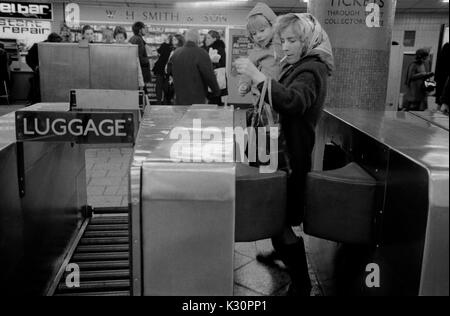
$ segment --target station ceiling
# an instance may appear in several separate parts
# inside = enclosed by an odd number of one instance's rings
[[[76,2],[74,3],[98,4],[134,4],[157,5],[172,5],[176,3],[181,3],[205,1],[207,0],[77,0],[72,1],[64,0],[34,0],[31,2],[41,2],[46,3],[50,2],[63,3]],[[441,0],[397,0],[397,7],[399,11],[448,11],[449,7],[449,3],[445,3]],[[235,6],[252,8],[256,2],[263,1],[273,8],[279,8],[284,11],[291,10],[306,9],[306,4],[304,0],[251,0],[238,4]],[[322,0],[308,0],[311,1],[324,1]],[[226,0],[222,0],[222,2],[229,2]],[[24,1],[22,0],[18,0],[13,2]]]

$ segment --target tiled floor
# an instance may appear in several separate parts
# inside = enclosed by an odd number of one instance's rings
[[[96,146],[88,146],[86,150],[86,175],[88,199],[88,204],[94,207],[124,207],[128,205],[128,174],[131,160],[132,148],[128,148],[123,146]]]
[[[88,198],[88,203],[95,207],[118,207],[128,205],[128,171],[131,159],[132,149],[123,147],[101,146],[89,146],[86,150],[86,167]],[[282,265],[271,267],[261,264],[255,259],[258,252],[270,252],[273,248],[269,239],[256,242],[246,243],[239,243],[235,244],[234,296],[282,296],[286,294],[290,281],[289,276]],[[318,284],[314,271],[310,268],[310,276],[313,287],[311,295],[316,296],[324,295]],[[0,114],[5,114],[23,107],[23,104],[13,106],[2,106]]]
[[[113,207],[126,206],[128,202],[127,190],[128,182],[128,176],[127,172],[130,164],[131,156],[131,148],[120,148],[108,146],[98,147],[92,146],[86,150],[86,166],[88,189],[88,203],[95,207]],[[282,264],[278,266],[270,267],[259,263],[256,259],[256,255],[260,252],[269,252],[273,249],[270,240],[262,240],[257,242],[245,243],[238,243],[235,245],[234,292],[234,296],[282,296],[286,294],[290,281],[289,276]],[[310,277],[312,282],[313,288],[311,295],[316,296],[322,296],[322,292],[317,282],[316,277],[312,269],[310,267]],[[300,230],[295,233],[301,234]]]
[[[268,252],[273,250],[270,240],[262,240],[257,242],[245,243],[236,243],[235,248],[234,295],[237,296],[285,296],[290,283],[290,278],[281,262],[275,266],[271,267],[262,264],[256,260],[256,254],[263,252]],[[317,281],[316,275],[310,265],[309,269],[310,277],[313,288],[311,292],[311,296],[323,296],[322,291]]]

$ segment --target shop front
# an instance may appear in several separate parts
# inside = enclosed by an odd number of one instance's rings
[[[198,28],[202,39],[210,30],[217,30],[226,44],[227,54],[227,75],[229,90],[228,104],[243,104],[252,102],[249,98],[242,98],[235,92],[238,80],[237,74],[232,71],[232,56],[245,56],[251,46],[245,30],[246,18],[249,12],[249,8],[236,8],[230,9],[203,7],[195,7],[187,4],[161,5],[157,4],[150,6],[136,4],[132,5],[102,4],[94,5],[81,3],[77,4],[73,3],[66,5],[65,21],[71,28],[73,41],[78,41],[81,37],[81,29],[83,25],[92,25],[95,31],[95,40],[101,43],[103,31],[108,28],[113,29],[119,25],[125,27],[129,39],[132,35],[132,24],[140,20],[147,25],[149,31],[146,38],[148,53],[150,59],[151,69],[158,58],[157,50],[167,35],[183,34],[188,29],[193,27]],[[156,102],[155,87],[155,79],[153,75],[152,83],[150,87],[150,101]]]
[[[52,31],[54,15],[54,5],[49,3],[15,2],[13,1],[0,1],[0,41],[8,55],[9,59],[8,68],[10,73],[8,77],[1,79],[6,82],[6,86],[2,81],[1,85],[2,95],[7,95],[9,100],[16,101],[27,101],[31,88],[30,81],[33,75],[31,70],[26,64],[25,57],[29,48],[35,43],[44,41]]]

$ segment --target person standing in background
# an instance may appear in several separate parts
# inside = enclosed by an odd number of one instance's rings
[[[228,95],[226,75],[226,56],[225,43],[221,39],[220,34],[214,30],[210,30],[206,36],[205,39],[206,50],[209,54],[212,62],[221,91],[220,96],[214,96],[210,94],[208,96],[209,104],[216,104],[223,107],[222,97]]]
[[[448,76],[446,82],[442,91],[442,94],[440,100],[441,105],[440,110],[443,114],[448,115],[449,115],[450,94],[450,76]]]
[[[10,69],[9,71],[10,64],[10,60],[9,56],[7,52],[4,48],[4,44],[0,42],[0,85],[1,83],[0,90],[2,95],[6,94],[9,89],[10,85]]]
[[[67,43],[68,43],[72,42],[71,37],[71,33],[70,29],[67,25],[63,25],[60,30],[60,35],[62,39],[62,42]]]
[[[166,67],[173,48],[172,43],[172,35],[164,36],[164,41],[157,50],[159,57],[153,68],[153,73],[156,77],[156,90],[157,104],[166,104],[168,100],[168,87],[169,83],[168,77],[165,72]]]
[[[425,80],[430,78],[434,76],[434,72],[428,72],[426,68],[426,64],[428,60],[430,55],[429,50],[423,48],[416,51],[416,60],[409,65],[408,69],[405,83],[408,89],[405,95],[403,105],[403,109],[407,111],[425,111],[428,107],[428,94],[426,91],[424,86]]]
[[[117,26],[114,30],[113,35],[116,44],[127,44],[127,33],[125,29],[121,26]]]
[[[40,79],[39,64],[39,60],[38,43],[34,43],[30,49],[26,57],[26,62],[29,67],[33,70],[34,76],[30,79],[31,85],[30,95],[29,98],[32,103],[37,103],[41,101],[40,90]],[[56,33],[51,33],[48,37],[44,42],[58,43],[63,41],[61,36]]]
[[[176,49],[171,59],[171,70],[173,74],[176,104],[181,105],[203,104],[207,101],[208,88],[212,89],[212,97],[219,97],[220,91],[209,55],[206,51],[198,46],[199,35],[198,30],[190,29],[186,34],[186,44],[181,48]]]
[[[114,43],[114,32],[113,30],[109,28],[104,28],[102,32],[102,42],[107,44],[111,44]]]
[[[95,39],[95,33],[93,28],[89,25],[85,25],[82,29],[82,40],[79,42],[94,43]]]
[[[439,55],[436,67],[436,73],[435,77],[436,83],[436,93],[435,95],[436,99],[436,103],[438,106],[438,111],[440,111],[443,104],[441,98],[444,92],[444,88],[448,79],[450,75],[450,44],[446,43],[442,48],[441,52]]]
[[[168,62],[166,65],[165,69],[165,73],[168,79],[168,89],[167,96],[165,99],[166,106],[172,104],[172,100],[174,99],[175,94],[173,81],[172,66],[172,57],[175,50],[184,46],[185,42],[185,39],[183,35],[179,34],[175,34],[172,39],[172,50],[170,54]]]
[[[116,44],[129,44],[127,41],[127,34],[126,29],[121,26],[117,26],[114,30],[113,34],[114,38]],[[137,58],[137,62],[139,66],[138,73],[138,82],[139,88],[140,90],[144,89],[145,85],[139,61],[139,58]]]
[[[139,21],[134,23],[132,27],[133,32],[134,36],[130,38],[129,43],[133,44],[138,46],[138,54],[141,70],[145,85],[144,92],[148,93],[147,89],[147,85],[151,82],[151,78],[150,63],[147,52],[146,45],[144,38],[147,32],[147,28],[144,23]]]

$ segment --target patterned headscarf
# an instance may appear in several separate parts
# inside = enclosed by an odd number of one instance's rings
[[[312,15],[308,13],[303,13],[301,14],[288,14],[279,18],[277,27],[277,32],[281,32],[278,27],[283,26],[283,20],[287,19],[289,20],[293,20],[297,19],[298,23],[295,29],[300,31],[300,40],[303,45],[303,50],[301,55],[301,59],[310,56],[315,56],[325,63],[328,69],[330,76],[334,68],[334,60],[331,43],[327,34],[317,19]]]

